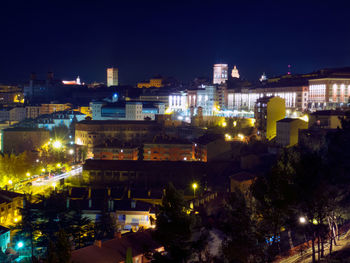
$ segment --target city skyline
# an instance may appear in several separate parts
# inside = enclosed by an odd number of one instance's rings
[[[120,72],[120,83],[132,85],[158,74],[175,77],[181,81],[187,81],[200,76],[212,78],[212,65],[218,63],[228,63],[230,68],[236,64],[243,79],[257,80],[265,71],[268,77],[287,73],[289,63],[293,73],[311,72],[319,68],[340,67],[349,65],[349,37],[346,33],[350,25],[346,18],[346,8],[335,1],[331,4],[312,1],[305,3],[298,1],[291,3],[276,3],[269,1],[262,4],[253,1],[246,3],[223,1],[216,2],[212,1],[168,2],[151,1],[147,2],[133,1],[126,3],[107,1],[97,2],[77,0],[73,2],[61,1],[28,3],[21,1],[15,3],[1,3],[3,14],[0,28],[6,40],[0,43],[2,62],[0,66],[0,83],[27,81],[31,72],[42,74],[52,71],[62,79],[70,79],[79,75],[84,82],[106,82],[105,71],[107,67],[117,67]]]

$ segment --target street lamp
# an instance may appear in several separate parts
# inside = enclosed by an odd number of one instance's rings
[[[54,182],[53,181],[52,186],[54,189],[54,191],[56,187],[56,183]]]
[[[56,165],[57,168],[60,168],[61,166],[60,162],[59,164],[58,162]]]
[[[26,174],[27,177],[30,177],[30,173],[28,171]]]
[[[197,183],[193,183],[192,186],[192,187],[194,191],[194,199],[195,197],[195,192],[198,186]]]
[[[55,149],[58,149],[62,147],[62,142],[58,140],[57,140],[52,143],[54,144],[52,144]]]
[[[13,183],[14,182],[10,179],[8,182],[8,184],[12,185]]]
[[[73,149],[70,149],[69,152],[70,155],[73,155],[74,151]]]
[[[301,224],[305,224],[307,220],[306,219],[304,216],[300,216],[302,217],[299,217],[299,221]]]
[[[18,249],[22,248],[24,245],[25,244],[21,241],[19,241],[16,246],[17,246]]]

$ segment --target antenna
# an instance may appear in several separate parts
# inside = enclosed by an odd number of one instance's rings
[[[288,67],[288,71],[287,74],[290,75],[291,75],[291,65],[289,63]]]

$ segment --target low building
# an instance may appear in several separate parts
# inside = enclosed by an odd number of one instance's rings
[[[50,137],[49,131],[44,129],[36,128],[24,128],[16,127],[14,128],[10,128],[2,130],[1,143],[1,151],[5,153],[13,153],[17,154],[26,151],[30,151],[38,149],[49,141]]]
[[[26,117],[26,111],[24,107],[15,107],[13,108],[5,108],[1,110],[0,111],[0,121],[5,121],[16,122],[16,123],[21,121],[25,119]]]
[[[164,161],[140,161],[118,160],[94,160],[88,159],[83,166],[83,175],[87,184],[92,184],[98,186],[107,186],[111,187],[113,185],[123,186],[136,185],[140,188],[148,188],[161,189],[170,182],[173,182],[176,187],[183,188],[188,187],[194,181],[200,181],[207,173],[207,164],[202,162]]]
[[[230,143],[225,141],[224,135],[207,134],[209,135],[204,135],[194,140],[192,145],[193,149],[194,156],[194,160],[204,162],[208,162],[216,160],[225,160],[229,159],[230,155],[231,145]]]
[[[155,121],[156,115],[164,114],[165,110],[165,104],[161,102],[141,101],[122,101],[120,102],[111,103],[101,102],[91,102],[90,104],[92,115],[93,120],[144,120],[148,118]]]
[[[280,145],[286,147],[294,146],[294,145],[298,144],[298,140],[299,130],[306,129],[308,128],[308,123],[300,119],[299,119],[286,118],[281,120],[277,121],[277,130],[276,143]]]
[[[342,127],[341,122],[341,117],[342,119],[345,115],[345,111],[334,110],[325,110],[321,111],[317,111],[311,114],[310,117],[309,124],[309,128],[326,129],[335,129],[340,128]]]
[[[188,141],[174,138],[157,137],[150,143],[144,143],[143,152],[143,160],[148,161],[193,161],[194,157],[192,143]]]
[[[131,144],[123,143],[113,140],[115,141],[107,141],[103,144],[93,147],[93,159],[98,160],[138,160],[138,158],[139,150],[137,146]]]
[[[131,231],[136,232],[141,228],[146,229],[155,227],[155,221],[156,217],[153,204],[140,201],[128,199],[124,200],[120,200],[115,202],[115,215],[116,221],[117,231],[122,232]]]
[[[152,78],[148,81],[150,82],[139,82],[137,85],[138,88],[150,88],[154,87],[159,88],[164,87],[163,80],[162,78]]]
[[[51,114],[55,112],[65,111],[71,109],[72,107],[73,106],[69,103],[61,104],[63,103],[50,103],[48,104],[42,104],[41,106],[40,113],[41,115],[46,114]]]
[[[155,135],[161,131],[161,127],[157,122],[153,121],[112,121],[90,120],[83,120],[85,121],[78,122],[75,126],[75,144],[87,146],[92,150],[94,146],[102,144],[108,139],[113,140],[114,138],[118,138],[118,140],[125,142],[134,142],[138,143],[152,140]]]
[[[255,123],[256,127],[262,138],[269,140],[272,140],[276,135],[276,125],[278,121],[284,118],[286,113],[285,106],[285,100],[279,97],[264,97],[257,100],[255,107],[254,116],[256,121]]]
[[[149,260],[146,256],[147,253],[149,257],[149,255],[155,252],[160,252],[164,251],[163,245],[161,245],[152,238],[152,234],[150,230],[146,231],[141,231],[134,233],[127,234],[117,238],[103,242],[102,241],[98,241],[93,245],[73,251],[72,254],[71,261],[77,263],[125,263],[127,256],[128,249],[131,253],[132,258],[132,262],[141,263],[145,262],[149,262]]]
[[[4,190],[0,190],[0,225],[7,227],[13,226],[15,224],[21,220],[21,216],[20,209],[23,208],[23,204],[24,200],[23,195],[18,193]]]
[[[0,247],[2,252],[5,253],[6,249],[7,249],[9,244],[10,244],[10,229],[6,227],[4,227],[0,225]]]
[[[38,128],[44,128],[50,130],[51,130],[56,127],[63,126],[67,126],[65,127],[70,128],[72,124],[81,121],[85,119],[86,115],[80,112],[71,110],[68,110],[64,111],[60,111],[49,114],[40,115],[36,120],[35,118],[35,122]]]
[[[34,119],[41,115],[41,106],[37,106],[31,105],[30,106],[26,106],[25,108],[26,112],[26,118],[29,119]]]

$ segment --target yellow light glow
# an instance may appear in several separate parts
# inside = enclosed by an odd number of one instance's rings
[[[254,118],[250,118],[251,125],[254,126],[256,121],[256,119]]]
[[[14,222],[18,222],[18,218],[16,218],[18,217],[14,218]]]
[[[56,187],[56,183],[54,181],[52,184],[53,189],[54,188]]]
[[[233,127],[236,127],[237,125],[237,121],[234,121],[233,123]]]
[[[232,140],[232,136],[228,134],[225,134],[225,138],[227,142],[228,141]]]
[[[237,135],[240,140],[243,140],[244,139],[244,135],[243,134],[239,134]]]
[[[72,155],[74,152],[73,148],[72,150],[71,148],[69,151],[69,155],[70,153]]]
[[[305,115],[299,118],[300,119],[306,122],[309,122],[309,116],[307,115]]]
[[[60,168],[61,166],[60,162],[59,164],[58,162],[56,165],[57,168]]]
[[[169,115],[173,113],[172,109],[169,107],[165,110],[165,114]]]
[[[31,174],[28,172],[26,174],[27,177],[30,177]]]
[[[224,121],[222,124],[222,127],[226,127],[227,125],[226,121],[225,123]]]
[[[53,147],[57,149],[61,148],[62,146],[62,142],[58,140],[57,140],[53,142]]]
[[[41,168],[43,169],[40,171],[45,172],[46,171],[45,168]]]
[[[197,189],[198,186],[197,183],[193,183],[192,186],[192,187],[194,190]]]
[[[12,182],[14,181],[10,180],[9,179],[8,184],[12,185],[14,183]]]

